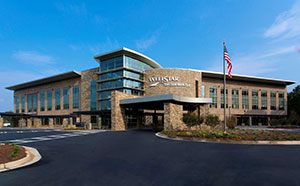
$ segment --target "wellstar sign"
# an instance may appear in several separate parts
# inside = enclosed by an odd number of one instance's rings
[[[179,83],[179,78],[175,76],[161,76],[163,77],[158,76],[156,77],[152,77],[148,78],[149,82],[153,84],[150,84],[150,87],[155,87],[160,84],[162,84],[167,87],[190,87],[190,84],[186,83]]]

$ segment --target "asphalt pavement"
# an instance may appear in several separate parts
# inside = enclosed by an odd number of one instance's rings
[[[153,131],[137,130],[132,130],[123,132],[107,131],[53,140],[39,141],[24,144],[36,148],[42,156],[42,160],[35,164],[27,167],[6,172],[0,174],[0,186],[13,185],[31,186],[50,185],[56,186],[65,185],[79,186],[86,185],[130,186],[167,185],[173,186],[182,185],[230,185],[249,186],[267,185],[278,186],[291,185],[300,185],[300,146],[270,145],[245,145],[223,144],[176,141],[158,138]],[[46,136],[52,132],[58,135],[59,131],[49,132],[32,132],[32,135]],[[0,134],[2,141],[9,140],[3,136],[8,134]],[[22,133],[15,139],[22,139]]]

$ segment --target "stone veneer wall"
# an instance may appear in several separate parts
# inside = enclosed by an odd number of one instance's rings
[[[94,68],[92,69],[86,70],[81,72],[80,92],[80,110],[83,111],[90,111],[90,85],[91,81],[97,81],[98,79],[97,71],[98,72],[99,72],[99,68]],[[81,117],[81,121],[86,123],[87,124],[91,123],[90,122],[90,115],[82,115]],[[98,87],[97,85],[97,89],[98,91]],[[98,105],[97,108],[99,108]],[[98,94],[97,97],[98,99]]]
[[[145,96],[149,96],[163,94],[173,94],[181,96],[190,97],[196,97],[196,79],[198,82],[199,87],[198,85],[199,98],[200,96],[201,76],[201,72],[193,71],[186,69],[166,69],[162,68],[164,69],[160,69],[146,70],[145,73]],[[156,82],[151,82],[150,83],[149,78],[154,77],[166,77],[164,76],[178,77],[178,81],[172,81],[167,83],[185,83],[191,85],[188,87],[165,87],[164,84],[160,83],[155,87],[150,87],[151,83],[152,84]]]
[[[129,94],[117,91],[112,91],[111,94],[111,129],[114,130],[126,130],[125,111],[126,110],[122,108],[120,104],[120,100],[124,99],[140,97],[138,96]]]
[[[176,104],[172,103],[164,103],[164,130],[182,130],[186,128],[186,126],[183,122],[182,120],[183,116],[183,106],[181,105]]]

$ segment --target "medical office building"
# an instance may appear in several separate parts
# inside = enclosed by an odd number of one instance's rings
[[[268,125],[271,118],[277,118],[287,115],[287,86],[296,82],[290,81],[233,74],[233,78],[227,79],[226,94],[226,105],[224,103],[223,73],[188,69],[164,68],[154,60],[138,52],[125,48],[116,50],[93,57],[99,63],[98,67],[80,72],[73,71],[8,87],[6,88],[14,91],[15,126],[24,127],[65,127],[79,122],[89,124],[94,128],[118,130],[125,130],[129,128],[163,127],[167,129],[181,129],[185,127],[182,121],[182,117],[185,113],[192,112],[200,115],[211,114],[217,114],[223,121],[223,111],[225,106],[228,115],[237,116],[239,125]]]

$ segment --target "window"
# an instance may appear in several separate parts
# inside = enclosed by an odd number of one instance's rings
[[[246,89],[242,89],[242,109],[249,109],[249,99],[248,90]]]
[[[42,92],[40,94],[40,111],[45,111],[45,94],[46,93]]]
[[[284,100],[284,94],[285,93],[281,92],[278,94],[279,100],[279,110],[284,110],[284,103],[285,105]]]
[[[100,80],[105,80],[110,79],[123,77],[123,71],[118,71],[116,72],[111,72],[103,74],[100,75]]]
[[[276,106],[276,92],[275,91],[271,91],[270,96],[270,109],[272,110],[276,110],[277,109]]]
[[[266,110],[267,108],[267,91],[261,91],[261,108],[262,110]]]
[[[111,91],[102,91],[104,92],[100,92],[100,99],[109,99],[111,96]]]
[[[61,98],[60,99],[61,94],[61,90],[59,89],[55,89],[55,110],[60,110],[61,106],[61,102],[60,104]]]
[[[135,79],[140,80],[144,80],[144,75],[139,73],[138,73],[127,71],[125,69],[124,73],[124,77]]]
[[[206,97],[205,92],[205,85],[202,85],[201,88],[201,94],[202,98],[205,98]]]
[[[118,57],[106,60],[100,62],[100,71],[102,72],[111,70],[119,68],[122,68],[123,66],[123,56],[120,56]]]
[[[16,113],[19,113],[19,96],[17,96],[15,97],[16,107]]]
[[[120,87],[123,87],[123,81],[122,79],[118,79],[113,81],[104,82],[100,84],[100,89],[108,89]]]
[[[50,111],[52,110],[52,91],[50,90],[48,91],[47,92],[47,110]]]
[[[199,83],[197,79],[195,82],[195,94],[198,99],[199,96],[199,86],[198,85]]]
[[[33,112],[37,112],[37,94],[33,94],[32,98],[33,96]]]
[[[209,95],[211,99],[212,97],[212,103],[210,104],[210,108],[217,108],[217,88],[215,87],[209,87]]]
[[[63,109],[69,109],[69,88],[67,87],[63,89]]]
[[[253,110],[258,109],[258,91],[256,90],[252,90],[252,109],[255,109]]]
[[[32,112],[32,105],[33,99],[32,95],[28,95],[27,98],[27,112]]]
[[[97,97],[96,92],[97,88],[96,88],[97,86],[96,81],[92,81],[90,84],[90,110],[96,110],[97,108]]]
[[[140,61],[127,56],[125,56],[125,67],[129,69],[131,69],[142,72],[145,70],[149,70],[154,68],[152,67],[151,66]]]
[[[23,94],[21,97],[21,112],[24,113],[25,111],[25,97]]]
[[[100,109],[103,110],[110,110],[111,108],[111,101],[109,100],[102,100],[104,101],[100,101]]]
[[[73,93],[73,108],[79,108],[79,86],[73,86],[73,91],[72,89]]]
[[[126,87],[138,89],[143,89],[143,84],[141,82],[127,79],[125,79],[124,82],[124,87]]]
[[[239,89],[237,88],[233,88],[232,91],[232,108],[235,109],[239,109]]]
[[[224,108],[224,88],[225,87],[221,88],[221,108]],[[226,87],[226,108],[228,108],[228,90]]]

